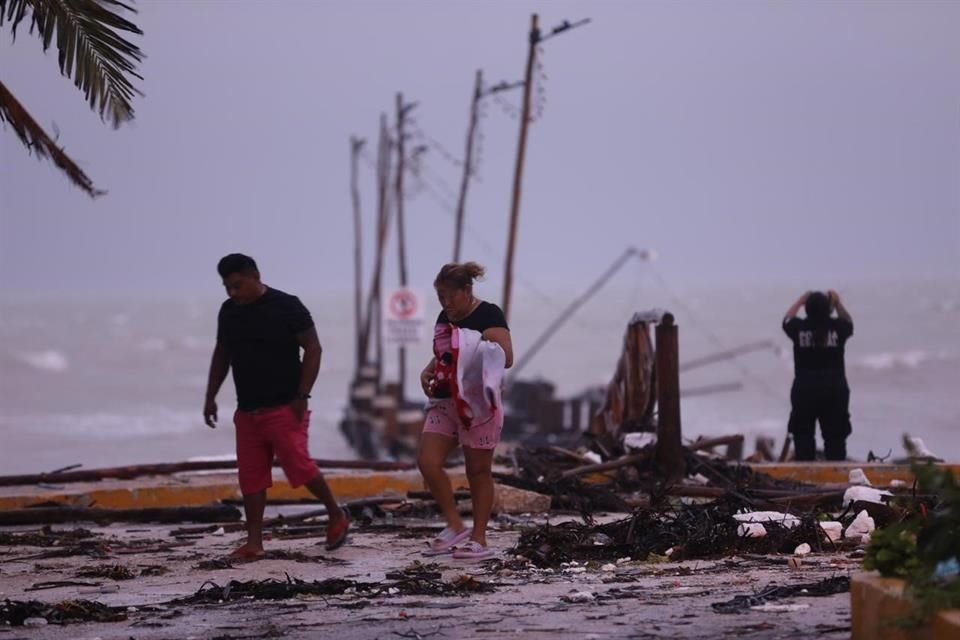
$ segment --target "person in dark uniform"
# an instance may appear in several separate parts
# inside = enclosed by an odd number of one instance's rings
[[[311,314],[298,298],[263,284],[255,261],[244,254],[230,254],[220,260],[217,269],[229,297],[222,305],[219,313],[216,345],[212,356],[203,415],[207,425],[215,429],[218,409],[215,398],[228,373],[232,368],[238,404],[234,417],[239,483],[243,497],[248,536],[246,543],[230,555],[237,558],[254,559],[263,555],[262,525],[267,490],[272,484],[272,467],[275,456],[292,487],[304,486],[325,504],[329,515],[325,547],[331,551],[345,543],[350,521],[334,498],[321,472],[308,452],[309,398],[320,368],[321,348]]]
[[[783,330],[792,340],[795,376],[791,391],[791,410],[788,429],[794,438],[797,461],[813,461],[816,455],[815,424],[819,421],[824,444],[824,455],[827,460],[842,461],[846,459],[846,439],[852,432],[849,411],[850,392],[845,373],[844,351],[846,342],[853,334],[853,321],[836,291],[830,290],[825,294],[821,292],[807,292],[790,306],[783,321]],[[806,318],[796,317],[801,307],[805,309]]]

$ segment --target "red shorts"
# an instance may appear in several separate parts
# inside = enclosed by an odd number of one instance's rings
[[[453,438],[463,447],[475,449],[495,449],[499,442],[504,420],[502,411],[498,408],[486,422],[470,427],[465,426],[459,417],[453,399],[433,400],[427,410],[423,433],[434,433]]]
[[[288,480],[293,487],[298,487],[312,480],[319,475],[319,469],[308,453],[308,430],[310,411],[306,412],[303,419],[298,421],[291,407],[285,405],[253,411],[236,411],[234,417],[239,483],[243,494],[257,493],[272,486],[272,468],[274,457],[278,460]]]

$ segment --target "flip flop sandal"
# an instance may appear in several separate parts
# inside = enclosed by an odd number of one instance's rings
[[[428,543],[429,547],[422,555],[430,557],[449,554],[453,552],[455,546],[460,543],[469,538],[472,533],[472,528],[468,527],[459,533],[454,533],[448,526],[434,539]]]
[[[458,546],[453,553],[453,558],[459,560],[465,560],[476,561],[490,559],[496,556],[495,550],[483,546],[476,542],[471,540],[462,545]]]

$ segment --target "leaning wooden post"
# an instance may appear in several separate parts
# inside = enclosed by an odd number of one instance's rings
[[[658,437],[656,447],[656,461],[658,470],[665,479],[676,480],[685,476],[685,462],[681,438],[679,375],[678,330],[672,314],[665,313],[655,330],[656,350],[656,376],[658,415]]]

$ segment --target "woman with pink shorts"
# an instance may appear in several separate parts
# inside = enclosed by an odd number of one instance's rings
[[[503,413],[499,408],[486,420],[478,424],[465,424],[458,412],[442,375],[446,362],[451,356],[441,338],[442,331],[436,331],[434,342],[434,356],[421,373],[421,384],[426,395],[431,399],[419,445],[418,466],[446,521],[446,528],[430,544],[427,555],[452,554],[455,559],[480,560],[494,557],[494,551],[487,546],[486,531],[494,499],[494,484],[492,474],[493,455],[503,426]],[[513,365],[511,336],[502,310],[494,304],[480,300],[473,295],[473,282],[484,274],[484,268],[472,261],[462,264],[453,263],[443,266],[436,278],[434,284],[442,310],[437,319],[437,326],[448,325],[478,331],[483,339],[500,345],[504,352],[506,369]],[[444,468],[446,459],[459,444],[463,450],[473,509],[473,528],[467,528],[457,510],[451,482]]]

